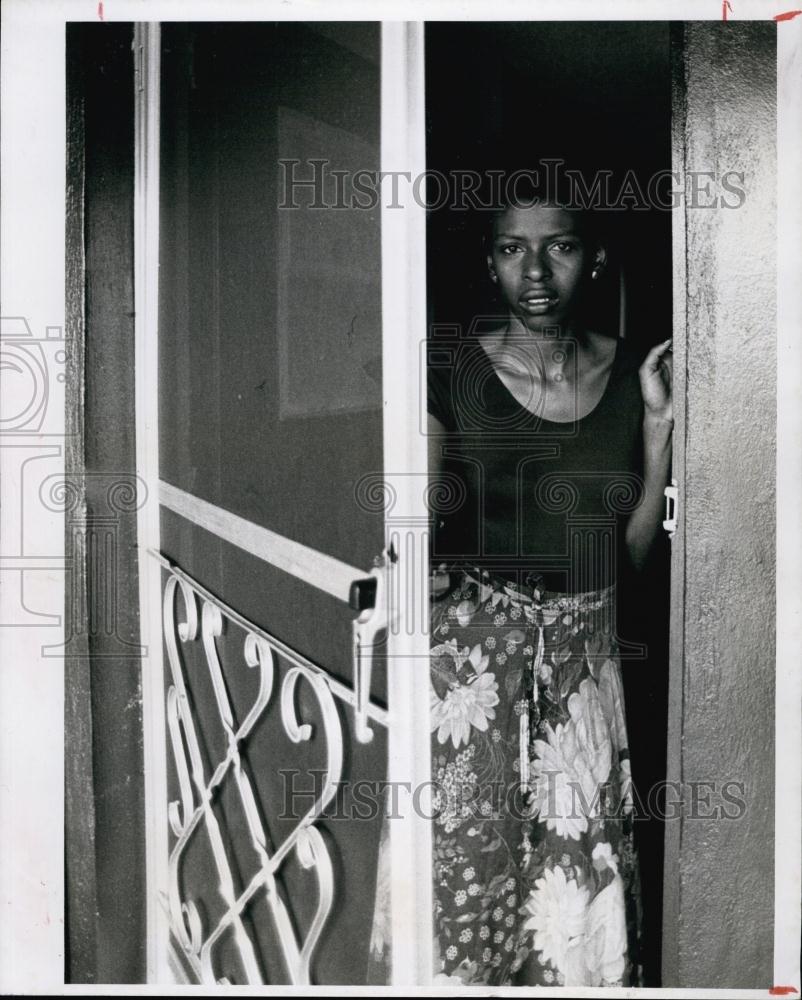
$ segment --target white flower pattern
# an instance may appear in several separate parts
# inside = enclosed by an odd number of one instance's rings
[[[442,699],[432,689],[431,729],[437,732],[438,742],[442,744],[450,738],[455,749],[469,741],[472,726],[483,732],[488,729],[488,720],[495,718],[494,706],[499,702],[498,689],[494,674],[485,672],[489,661],[489,656],[481,653],[481,647],[478,643],[469,651],[466,646],[454,659],[462,666],[465,662],[473,667],[473,674],[463,683],[456,680]]]
[[[618,651],[615,638],[599,625],[608,620],[612,591],[578,596],[534,593],[534,601],[464,575],[460,586],[434,606],[431,635],[448,622],[451,626],[448,640],[432,639],[431,705],[435,916],[438,985],[508,985],[525,962],[531,985],[598,986],[638,986],[637,863],[632,844],[631,776]],[[493,798],[489,789],[515,786],[528,726],[529,794],[525,817]],[[371,957],[389,969],[390,947]],[[623,807],[609,814],[609,805]]]
[[[545,869],[542,877],[535,882],[535,888],[524,903],[528,916],[524,926],[526,930],[532,931],[534,947],[555,968],[564,973],[569,962],[569,953],[579,945],[584,934],[589,892],[573,879],[566,879],[564,868],[558,866],[552,869]]]
[[[612,746],[595,683],[586,678],[579,684],[579,691],[571,694],[566,703],[571,719],[565,724],[558,723],[555,729],[546,722],[547,740],[538,739],[534,742],[535,757],[532,763],[535,793],[531,812],[560,836],[577,840],[588,830],[588,819],[598,815],[603,786],[609,778],[612,760]]]

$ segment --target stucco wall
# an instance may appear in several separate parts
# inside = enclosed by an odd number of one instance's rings
[[[65,725],[65,981],[75,983],[130,983],[144,981],[146,944],[143,740],[141,704],[136,512],[120,510],[113,491],[134,481],[133,236],[134,154],[131,24],[110,24],[72,24],[68,31],[68,150],[67,283],[70,374],[67,396],[67,474],[79,490],[81,507],[65,517],[67,554],[73,571],[66,576]]]
[[[686,987],[768,987],[772,985],[774,764],[776,311],[775,208],[776,26],[770,23],[685,24],[678,33],[675,85],[675,165],[685,171],[743,172],[745,198],[738,208],[685,207],[684,231],[675,235],[675,357],[679,411],[677,447],[682,519],[674,550],[674,595],[685,595],[674,610],[673,645],[671,777],[682,779],[685,817],[668,825],[666,866],[667,914],[664,984]],[[735,818],[700,818],[717,807],[737,814],[738,806],[723,802],[719,791],[726,782],[742,782],[743,814]],[[709,805],[697,805],[698,819],[691,816],[694,782],[713,782]]]

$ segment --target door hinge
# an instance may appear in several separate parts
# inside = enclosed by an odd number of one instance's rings
[[[663,527],[668,534],[670,540],[673,538],[677,528],[678,502],[678,484],[676,479],[672,478],[671,485],[665,487],[664,494],[666,501],[665,519],[663,521]]]

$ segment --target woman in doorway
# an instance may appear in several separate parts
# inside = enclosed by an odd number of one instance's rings
[[[498,207],[485,243],[488,276],[500,295],[502,317],[433,355],[429,372],[430,476],[446,485],[456,503],[436,516],[431,652],[434,881],[437,983],[613,986],[638,984],[639,885],[632,843],[633,804],[615,611],[616,586],[622,575],[642,569],[659,530],[670,465],[672,417],[670,340],[656,345],[641,363],[622,342],[600,332],[588,308],[607,263],[607,248],[590,213],[574,210],[568,200],[542,200],[535,193]]]

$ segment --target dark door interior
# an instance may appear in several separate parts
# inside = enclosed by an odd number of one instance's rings
[[[490,171],[532,168],[538,160],[557,159],[591,177],[597,171],[610,171],[609,189],[624,210],[609,212],[614,276],[623,269],[625,296],[617,279],[609,283],[599,311],[607,333],[616,337],[621,329],[640,354],[672,334],[671,212],[654,205],[655,199],[671,205],[671,96],[668,23],[484,23],[428,23],[426,31],[427,168],[447,176],[458,170]],[[647,658],[622,660],[634,782],[645,806],[657,800],[649,791],[665,778],[667,710],[668,542],[662,538],[643,581],[619,594],[619,637],[648,646]],[[494,313],[481,245],[481,213],[451,211],[446,205],[430,212],[428,237],[430,323],[467,330],[474,316]],[[636,825],[644,886],[644,969],[647,985],[659,986],[662,895],[663,824],[657,816],[644,816]]]

